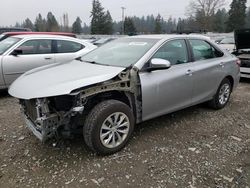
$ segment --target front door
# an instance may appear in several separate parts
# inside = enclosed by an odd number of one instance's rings
[[[38,40],[30,40],[25,42],[18,47],[16,49],[20,50],[20,54],[16,55],[12,55],[11,52],[3,57],[2,62],[4,79],[6,84],[6,86],[8,86],[17,78],[22,74],[32,69],[45,65],[49,64],[54,63],[54,54],[52,54],[51,47],[51,40],[46,40],[40,39]]]
[[[159,58],[164,59],[170,61],[171,65],[170,69],[164,70],[159,70],[151,72],[141,72],[139,75],[141,83],[142,97],[142,116],[143,121],[177,110],[191,105],[192,101],[193,82],[192,71],[192,63],[189,63],[188,51],[186,45],[185,40],[174,40],[166,43],[154,54],[152,58]]]

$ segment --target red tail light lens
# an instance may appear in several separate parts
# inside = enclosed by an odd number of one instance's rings
[[[236,62],[237,65],[240,66],[241,66],[241,62],[239,58]]]

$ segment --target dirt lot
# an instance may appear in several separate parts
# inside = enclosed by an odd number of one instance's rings
[[[19,107],[16,100],[4,93],[0,94],[0,188],[15,187],[140,187],[224,187],[249,188],[250,182],[250,81],[243,81],[232,96],[230,103],[224,110],[214,111],[201,105],[187,109],[149,121],[137,126],[132,140],[124,150],[114,155],[106,157],[95,156],[86,150],[81,137],[69,141],[65,141],[57,144],[53,143],[41,144],[30,132],[25,126],[19,111]]]

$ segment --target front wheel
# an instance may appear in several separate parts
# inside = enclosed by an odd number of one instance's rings
[[[225,107],[229,100],[231,95],[232,89],[232,85],[230,81],[228,80],[230,79],[225,78],[221,83],[217,91],[217,92],[211,101],[209,101],[209,104],[212,108],[217,109],[221,109]]]
[[[86,119],[85,124],[83,130],[84,139],[86,144],[90,149],[96,153],[104,155],[108,155],[117,152],[123,148],[127,143],[130,138],[134,128],[134,117],[131,108],[126,104],[116,100],[109,100],[102,102],[94,107],[89,114]]]

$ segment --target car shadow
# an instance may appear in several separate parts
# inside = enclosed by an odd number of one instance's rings
[[[142,131],[147,131],[146,132],[151,130],[151,128],[156,128],[154,129],[163,128],[167,128],[172,127],[176,125],[176,122],[181,122],[185,120],[186,118],[191,116],[194,117],[197,115],[198,116],[200,111],[205,111],[210,112],[214,111],[213,109],[209,108],[208,108],[206,103],[201,103],[203,104],[200,104],[190,107],[165,115],[158,117],[152,119],[141,123],[135,126],[134,134],[137,135],[139,134],[140,136],[142,133]]]
[[[11,96],[9,95],[7,90],[0,90],[0,98],[7,97]]]
[[[154,131],[157,132],[161,132],[165,130],[166,129],[172,130],[178,132],[178,123],[181,122],[185,121],[186,118],[191,116],[194,118],[199,115],[202,111],[205,111],[210,112],[214,110],[207,108],[205,104],[200,104],[195,106],[191,107],[175,112],[155,118],[136,125],[133,133],[132,138],[128,144],[132,147],[138,143],[136,142],[142,142],[138,140],[145,140],[148,136],[153,135],[154,135]],[[73,138],[71,139],[62,139],[58,141],[55,142],[57,142],[55,147],[59,150],[64,150],[71,147],[71,151],[81,154],[81,156],[89,157],[93,157],[93,155],[89,149],[86,147],[82,134],[75,134]],[[113,155],[120,155],[125,154],[122,152],[126,152],[126,147],[125,149],[118,153]],[[46,146],[52,147],[52,142],[48,142]],[[98,158],[103,156],[94,155]]]
[[[242,83],[250,83],[250,78],[241,78],[240,81]]]

